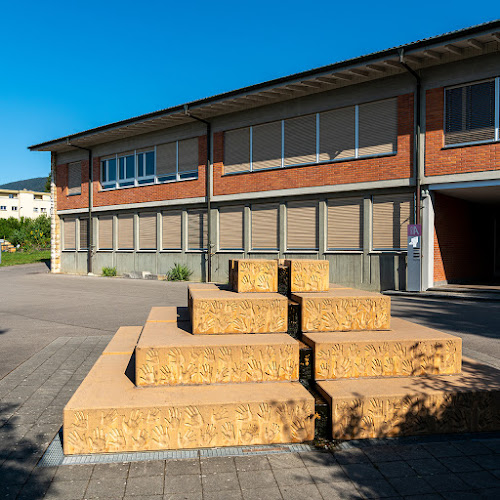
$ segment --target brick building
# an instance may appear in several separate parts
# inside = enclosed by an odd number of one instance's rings
[[[330,260],[331,281],[369,289],[405,289],[406,283],[407,224],[422,223],[422,289],[444,282],[491,281],[500,276],[500,20],[476,26],[118,122],[30,147],[33,151],[52,151],[53,234],[52,265],[53,272],[100,273],[103,266],[116,266],[119,273],[135,270],[164,274],[177,262],[190,266],[194,279],[227,280],[228,258],[322,258]]]

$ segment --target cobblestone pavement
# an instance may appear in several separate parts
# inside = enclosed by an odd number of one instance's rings
[[[429,438],[386,440],[374,443],[352,443],[334,453],[324,452],[290,453],[246,456],[51,467],[37,467],[38,462],[61,427],[62,409],[112,336],[59,337],[0,380],[0,499],[15,499],[157,499],[209,500],[252,499],[325,499],[382,498],[448,499],[500,498],[500,434],[459,436],[437,436]]]

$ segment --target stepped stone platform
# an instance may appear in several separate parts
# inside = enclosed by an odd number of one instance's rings
[[[189,289],[191,308],[190,307],[192,334],[233,334],[256,333],[283,333],[287,331],[288,298],[278,293],[239,293],[223,290],[195,290]]]
[[[332,285],[329,291],[292,293],[291,299],[301,305],[301,322],[302,332],[321,332],[367,330],[390,330],[390,298],[381,294]]]
[[[124,354],[132,355],[134,351],[137,341],[143,328],[139,326],[126,326],[124,327],[120,327],[116,334],[115,334],[102,353],[103,355]]]
[[[317,387],[330,404],[332,423],[332,434],[334,439],[355,439],[440,433],[473,432],[493,431],[500,429],[500,371],[464,358],[463,371],[460,375],[374,379],[357,379],[326,381],[317,382]]]
[[[221,384],[245,382],[298,381],[299,369],[299,342],[285,334],[271,334],[251,335],[241,334],[218,336],[209,336],[191,335],[186,329],[173,324],[146,324],[135,351],[136,373],[136,382],[138,386],[156,385],[182,385]]]
[[[278,291],[278,260],[249,259],[229,260],[229,284],[233,290],[239,293],[274,292]]]
[[[343,378],[434,375],[443,374],[457,374],[461,373],[462,339],[457,337],[415,324],[399,318],[392,318],[390,331],[326,332],[304,334],[303,341],[313,348],[315,381]]]
[[[285,260],[285,266],[289,268],[289,289],[291,293],[300,292],[320,292],[329,290],[329,262],[326,260],[318,260],[299,259],[295,260]]]

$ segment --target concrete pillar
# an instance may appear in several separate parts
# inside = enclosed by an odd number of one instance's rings
[[[61,223],[57,211],[56,164],[56,153],[51,151],[51,273],[61,273]]]
[[[372,241],[372,200],[370,196],[363,198],[363,245],[362,268],[361,278],[363,284],[367,285],[371,283],[370,256]]]
[[[421,257],[422,265],[422,277],[421,282],[422,286],[422,290],[426,290],[434,285],[434,218],[435,216],[433,198],[430,192],[424,190],[425,195],[422,198],[422,259]]]

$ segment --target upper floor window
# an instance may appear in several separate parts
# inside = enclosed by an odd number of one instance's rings
[[[393,98],[349,107],[272,122],[225,132],[224,155],[224,173],[227,174],[293,166],[387,155],[397,153],[397,99]]]
[[[42,206],[41,211],[42,213],[46,213],[47,211],[47,209],[43,207]]]
[[[8,199],[12,199],[15,198],[15,195],[11,193],[8,197],[10,198]]]
[[[81,194],[81,187],[82,179],[81,174],[82,170],[81,166],[81,162],[72,162],[74,163],[69,163],[68,168],[68,195]]]
[[[13,206],[11,207],[12,211],[17,211],[18,209],[18,207],[17,206]]]
[[[177,141],[157,146],[157,174],[158,182],[167,182],[191,179],[197,179],[198,175],[198,166],[199,162],[198,153],[198,138]]]
[[[36,207],[34,207],[33,210],[36,214],[38,212],[38,208]]]
[[[5,211],[7,210],[7,207],[5,206],[0,206],[0,210]]]
[[[499,140],[499,110],[500,106],[498,94],[499,78],[492,80],[445,89],[445,145],[455,145],[484,142]]]

